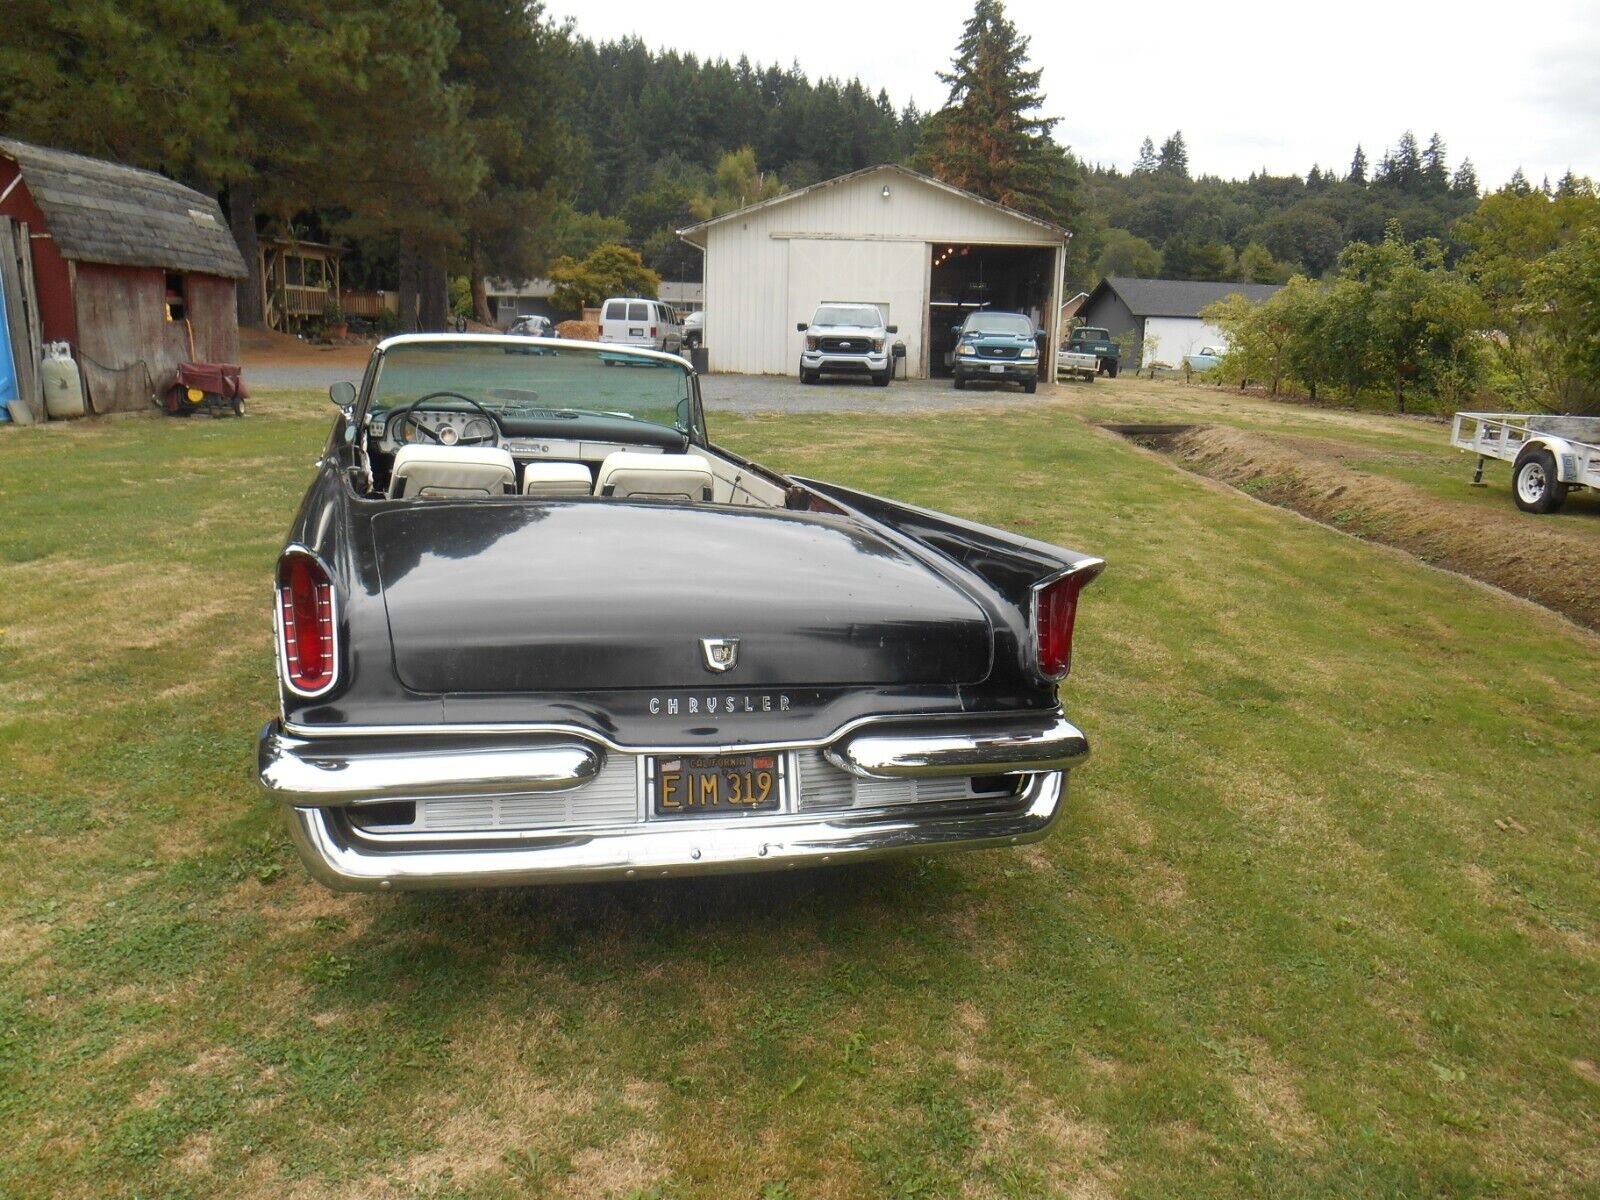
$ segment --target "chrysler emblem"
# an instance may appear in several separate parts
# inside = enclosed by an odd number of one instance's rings
[[[707,669],[718,673],[729,671],[736,665],[739,642],[738,638],[701,638],[701,644]]]

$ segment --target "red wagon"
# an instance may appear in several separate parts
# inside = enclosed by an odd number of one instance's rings
[[[176,379],[167,394],[165,411],[171,415],[188,416],[203,410],[214,416],[232,415],[243,416],[244,402],[249,394],[242,378],[242,369],[239,365],[190,362],[179,364]]]

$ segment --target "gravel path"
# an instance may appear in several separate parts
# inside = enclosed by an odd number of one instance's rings
[[[897,380],[884,389],[843,380],[826,379],[814,386],[803,386],[793,377],[767,376],[710,375],[702,378],[702,392],[707,410],[742,414],[772,412],[873,412],[1025,407],[1049,395],[1052,389],[1046,385],[1037,396],[1029,396],[1013,385],[974,387],[957,393],[948,380]],[[255,391],[306,390],[325,392],[330,385],[341,380],[360,381],[361,371],[348,366],[310,364],[245,366],[245,382]]]

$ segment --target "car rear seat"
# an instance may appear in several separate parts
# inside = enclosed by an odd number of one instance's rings
[[[510,453],[504,449],[486,446],[444,446],[412,443],[401,447],[395,456],[388,492],[389,499],[420,497],[434,498],[487,497],[515,491],[516,480],[515,463]]]
[[[588,467],[580,463],[568,462],[529,462],[524,469],[522,494],[526,496],[549,497],[576,496],[589,496],[593,494],[594,480]]]
[[[708,462],[700,456],[685,454],[651,454],[618,450],[608,455],[602,463],[595,484],[595,495],[624,499],[645,499],[670,501],[709,502],[713,499],[714,477]]]

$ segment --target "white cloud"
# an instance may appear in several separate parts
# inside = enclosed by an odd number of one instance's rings
[[[1474,0],[1447,5],[1406,0],[1345,0],[1334,6],[1226,0],[1204,7],[1172,0],[1146,0],[1107,9],[1048,0],[1009,0],[1008,15],[1031,40],[1032,60],[1043,69],[1048,115],[1062,117],[1056,135],[1086,159],[1128,166],[1146,134],[1158,141],[1177,128],[1183,129],[1195,171],[1234,177],[1264,168],[1277,173],[1302,173],[1314,162],[1344,170],[1358,141],[1374,161],[1410,127],[1423,142],[1436,130],[1446,139],[1452,165],[1470,155],[1485,184],[1499,184],[1520,164],[1534,181],[1568,169],[1600,177],[1600,18],[1585,0],[1530,0],[1514,7]],[[927,0],[869,5],[752,5],[723,0],[658,5],[600,5],[551,0],[551,15],[573,17],[581,34],[600,40],[636,33],[648,44],[717,57],[799,65],[809,75],[859,76],[868,86],[934,109],[945,99],[935,72],[947,66],[971,0]]]

